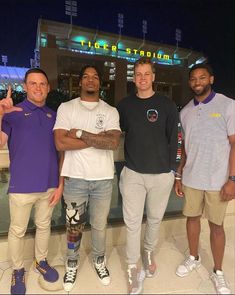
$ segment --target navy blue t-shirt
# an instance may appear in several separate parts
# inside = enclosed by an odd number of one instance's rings
[[[127,167],[137,172],[142,173],[156,174],[161,173],[167,173],[177,168],[178,164],[177,160],[179,117],[177,108],[174,102],[167,97],[155,94],[147,99],[138,98],[136,95],[129,96],[120,101],[117,107],[120,117],[120,124],[121,128],[125,133],[124,151],[126,164]]]

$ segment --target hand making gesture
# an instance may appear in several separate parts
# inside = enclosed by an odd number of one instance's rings
[[[9,86],[8,89],[6,98],[5,98],[1,100],[0,101],[0,116],[2,116],[6,113],[9,113],[15,111],[22,111],[22,108],[17,107],[13,106],[13,101],[11,97],[11,86]]]

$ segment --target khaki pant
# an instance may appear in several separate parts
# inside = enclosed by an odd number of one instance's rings
[[[24,255],[24,236],[27,229],[28,224],[32,207],[35,206],[35,214],[34,219],[36,227],[35,246],[35,257],[37,261],[43,260],[47,257],[48,249],[48,245],[50,234],[50,229],[52,213],[54,207],[49,207],[49,198],[51,194],[55,189],[48,189],[47,192],[37,193],[33,193],[21,194],[17,193],[9,194],[10,218],[11,219],[8,237],[8,245],[12,261],[12,265],[13,269],[19,269],[23,267]]]

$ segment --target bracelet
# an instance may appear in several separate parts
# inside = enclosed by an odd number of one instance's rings
[[[170,171],[176,176],[181,177],[183,175],[173,170]]]
[[[234,176],[229,176],[229,180],[234,181],[235,183],[235,176],[233,175]]]
[[[175,180],[181,180],[183,178],[179,177],[175,177]]]
[[[175,172],[175,175],[179,177],[180,177],[182,176],[183,175],[177,172]]]

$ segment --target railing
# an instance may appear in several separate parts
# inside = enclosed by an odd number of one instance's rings
[[[9,181],[9,153],[7,147],[2,148],[4,149],[0,149],[0,235],[7,235],[10,221],[9,210],[8,197],[7,192]],[[123,223],[122,208],[122,197],[119,190],[119,177],[124,164],[124,159],[123,152],[124,148],[123,139],[122,137],[120,145],[118,149],[114,154],[115,166],[115,172],[113,184],[113,191],[111,205],[108,222],[110,224]],[[52,230],[60,229],[65,227],[65,212],[63,198],[62,201],[57,204],[53,212],[52,223]],[[182,199],[177,198],[173,190],[172,190],[168,204],[165,214],[165,218],[168,217],[175,217],[181,215],[182,203]],[[34,211],[32,211],[28,227],[28,232],[34,231],[35,229],[33,218]]]

